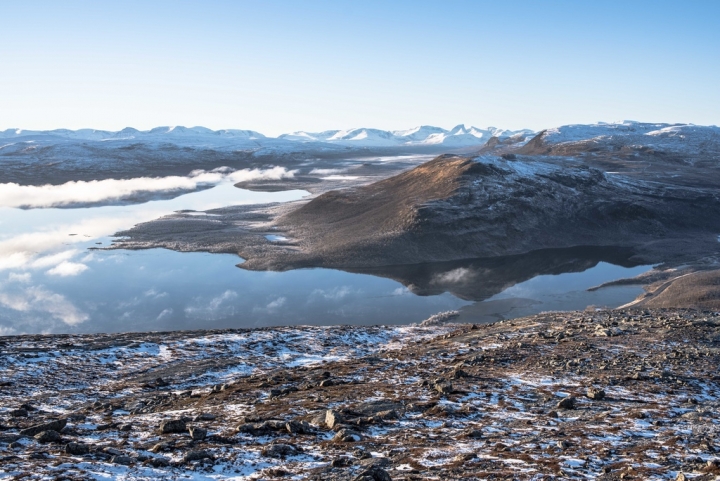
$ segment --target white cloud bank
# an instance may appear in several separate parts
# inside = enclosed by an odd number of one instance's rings
[[[0,184],[0,207],[23,208],[44,208],[94,204],[127,199],[147,194],[180,191],[192,191],[205,186],[209,186],[229,181],[234,183],[255,180],[277,180],[294,177],[295,171],[290,171],[282,167],[275,167],[268,169],[244,169],[228,173],[226,168],[220,168],[209,172],[200,170],[191,172],[190,176],[146,177],[127,179],[111,179],[87,181],[73,181],[58,185],[31,186],[12,183]]]

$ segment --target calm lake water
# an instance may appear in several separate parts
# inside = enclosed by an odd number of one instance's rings
[[[230,205],[290,201],[308,194],[303,191],[264,193],[241,190],[226,182],[211,189],[141,204],[67,209],[22,209],[0,208],[0,335],[27,333],[75,333],[269,326],[273,325],[390,324],[419,322],[440,311],[462,309],[462,318],[485,316],[488,320],[555,309],[573,309],[593,305],[615,307],[630,301],[642,291],[639,287],[619,287],[587,292],[587,288],[616,278],[633,276],[650,269],[646,266],[613,265],[615,256],[606,252],[550,252],[491,261],[474,260],[417,267],[402,266],[375,272],[352,273],[325,269],[304,269],[280,273],[245,271],[235,265],[243,261],[237,256],[200,253],[181,253],[160,249],[141,251],[104,251],[87,249],[109,245],[112,233],[178,210],[202,210]],[[559,260],[546,266],[548,258]],[[268,241],[281,240],[269,234]]]

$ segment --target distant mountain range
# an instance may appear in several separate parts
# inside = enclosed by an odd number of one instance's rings
[[[627,120],[609,123],[565,125],[536,132],[528,129],[508,130],[491,127],[484,129],[459,125],[449,130],[431,126],[421,126],[406,130],[389,131],[370,128],[309,132],[301,131],[269,137],[252,130],[213,130],[202,127],[159,127],[144,131],[128,128],[116,132],[90,129],[73,130],[63,129],[41,131],[10,129],[0,132],[0,156],[34,154],[42,146],[51,146],[58,149],[99,148],[102,142],[109,148],[140,144],[145,148],[161,151],[165,145],[225,151],[247,151],[269,153],[301,152],[355,149],[384,149],[396,147],[412,147],[415,151],[426,148],[432,151],[460,149],[484,146],[484,150],[505,147],[519,154],[532,154],[553,152],[557,155],[567,155],[579,150],[593,152],[588,143],[605,146],[614,145],[616,149],[629,149],[634,145],[680,151],[705,152],[711,145],[713,150],[720,142],[720,128],[713,126],[700,126],[689,124],[646,123]]]
[[[268,146],[291,143],[320,143],[359,147],[382,147],[422,145],[447,145],[457,147],[485,144],[492,136],[503,139],[515,136],[526,137],[535,134],[532,130],[525,129],[516,131],[506,130],[490,127],[483,129],[461,125],[448,130],[432,126],[422,126],[406,130],[388,131],[370,128],[357,128],[345,130],[332,130],[315,133],[302,131],[281,135],[276,138],[268,137],[258,132],[250,130],[213,130],[202,127],[159,127],[144,131],[128,128],[116,132],[90,129],[73,130],[61,129],[41,131],[10,129],[0,132],[0,139],[22,141],[44,140],[93,141],[103,141],[132,140],[142,142],[154,142],[195,145],[199,144],[218,145],[235,144],[239,145]]]
[[[517,131],[505,130],[492,127],[481,129],[474,127],[467,127],[461,124],[450,130],[432,126],[421,126],[406,130],[389,131],[367,128],[360,128],[345,130],[334,130],[317,133],[299,132],[280,135],[279,139],[310,142],[326,142],[353,145],[382,146],[405,145],[438,145],[447,144],[455,146],[474,145],[483,144],[492,137],[505,138],[515,136],[525,136],[534,135],[533,131],[526,129]]]

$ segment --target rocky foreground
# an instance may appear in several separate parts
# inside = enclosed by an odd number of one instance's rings
[[[244,480],[307,479],[313,480],[630,479],[720,479],[720,314],[687,310],[631,310],[552,313],[480,326],[288,328],[83,336],[25,336],[0,338],[0,479],[193,479]]]

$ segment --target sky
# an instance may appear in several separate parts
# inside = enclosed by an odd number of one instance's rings
[[[273,136],[288,132],[370,127],[392,130],[427,124],[448,128],[458,124],[536,130],[565,124],[623,120],[720,125],[720,1],[521,1],[310,1],[121,1],[44,1],[0,2],[0,129],[92,128],[116,131],[129,126],[142,129],[171,125],[250,129]]]

